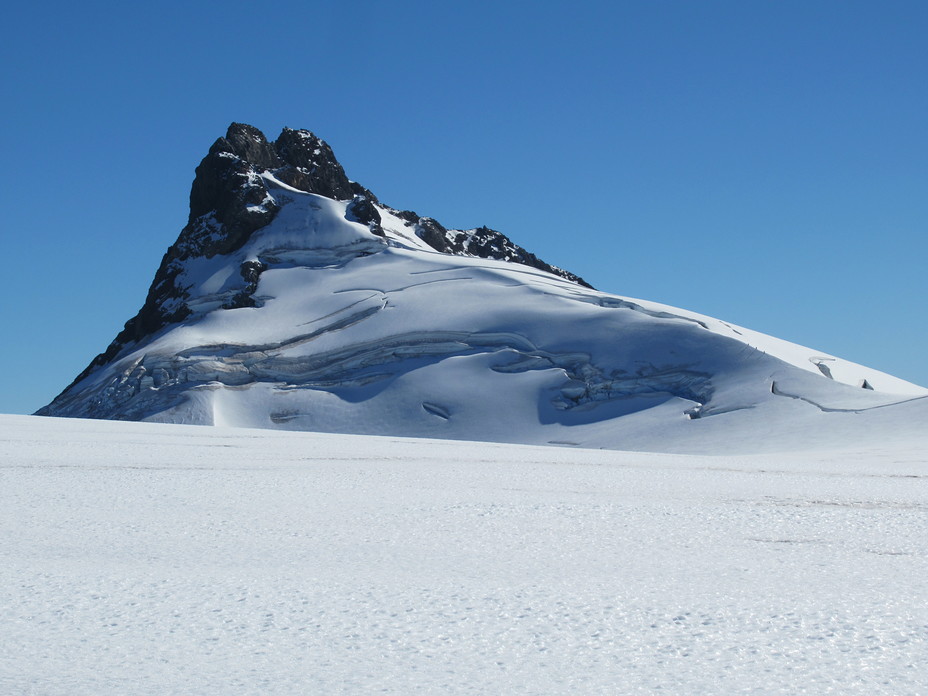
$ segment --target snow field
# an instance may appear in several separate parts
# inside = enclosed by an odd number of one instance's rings
[[[654,454],[458,442],[5,416],[0,425],[0,693],[71,694],[560,693],[919,694],[928,690],[927,651],[928,445],[923,437],[859,450],[718,457]]]

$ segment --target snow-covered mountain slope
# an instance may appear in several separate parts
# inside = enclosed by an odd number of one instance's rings
[[[285,131],[273,145],[251,127],[234,124],[199,167],[191,196],[191,220],[160,267],[145,306],[104,354],[40,414],[185,423],[673,451],[771,450],[866,437],[867,423],[898,420],[900,429],[919,427],[928,390],[856,364],[684,310],[597,292],[574,276],[542,262],[491,229],[449,231],[434,220],[384,206],[366,189],[347,180],[327,145],[305,131]],[[306,157],[292,156],[298,145]]]

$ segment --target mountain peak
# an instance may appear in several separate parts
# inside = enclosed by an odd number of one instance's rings
[[[233,122],[229,127],[225,136],[217,140],[210,149],[210,154],[223,152],[232,154],[251,165],[267,169],[271,169],[281,166],[281,162],[274,147],[260,130],[250,125]]]
[[[71,385],[78,382],[99,367],[108,364],[129,345],[147,338],[169,325],[182,322],[193,313],[186,279],[186,267],[192,261],[237,253],[257,231],[271,224],[281,210],[285,188],[338,201],[349,201],[344,217],[347,221],[364,224],[375,236],[386,237],[381,224],[381,211],[393,213],[401,224],[415,228],[415,236],[430,248],[443,253],[501,260],[530,266],[591,288],[577,276],[542,261],[501,233],[484,227],[477,230],[449,230],[433,219],[381,205],[377,197],[366,188],[350,180],[328,144],[309,130],[284,127],[276,140],[270,142],[261,130],[246,123],[231,122],[224,136],[217,139],[197,167],[191,189],[188,222],[162,259],[143,305],[103,353],[97,355]],[[241,265],[242,284],[221,306],[227,308],[249,306],[263,262],[252,259]]]
[[[768,448],[820,430],[836,414],[846,432],[859,431],[858,414],[872,410],[876,419],[893,407],[925,396],[926,390],[864,367],[683,310],[597,292],[566,271],[550,266],[491,227],[450,229],[433,218],[385,206],[367,189],[349,180],[327,144],[309,131],[285,128],[273,143],[253,126],[234,122],[198,165],[192,189],[189,221],[163,258],[143,306],[102,354],[40,414],[60,416],[162,421],[629,448],[634,445],[692,447],[710,441],[742,446],[732,431],[770,433]]]

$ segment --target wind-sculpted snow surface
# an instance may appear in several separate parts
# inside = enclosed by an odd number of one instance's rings
[[[198,171],[195,200],[232,196],[232,213],[208,210],[205,201],[166,258],[142,315],[157,332],[126,339],[137,317],[76,382],[39,413],[49,415],[536,443],[565,442],[583,446],[702,451],[738,423],[766,422],[762,441],[724,437],[730,449],[778,449],[808,445],[808,437],[832,439],[862,433],[852,415],[927,395],[928,390],[846,361],[684,310],[596,292],[485,227],[470,231],[448,230],[433,220],[380,205],[366,189],[347,200],[348,183],[336,162],[323,180],[312,179],[312,166],[262,168],[282,162],[259,132],[245,129],[220,142]],[[214,194],[202,175],[207,165],[229,167],[244,188]],[[318,141],[305,131],[286,131],[284,155]],[[328,192],[338,191],[342,200],[297,189],[293,181]],[[314,144],[306,157],[331,157]],[[242,236],[255,219],[271,222]]]
[[[0,693],[52,696],[200,694],[639,694],[840,694],[844,696],[917,696],[928,693],[928,611],[928,430],[901,436],[898,425],[925,423],[925,400],[900,406],[892,420],[869,425],[875,445],[771,455],[695,456],[132,423],[0,416]]]

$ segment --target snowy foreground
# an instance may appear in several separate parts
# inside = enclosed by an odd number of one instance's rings
[[[854,449],[715,457],[11,416],[0,416],[0,694],[284,694],[373,693],[594,694],[928,694],[928,435]]]

